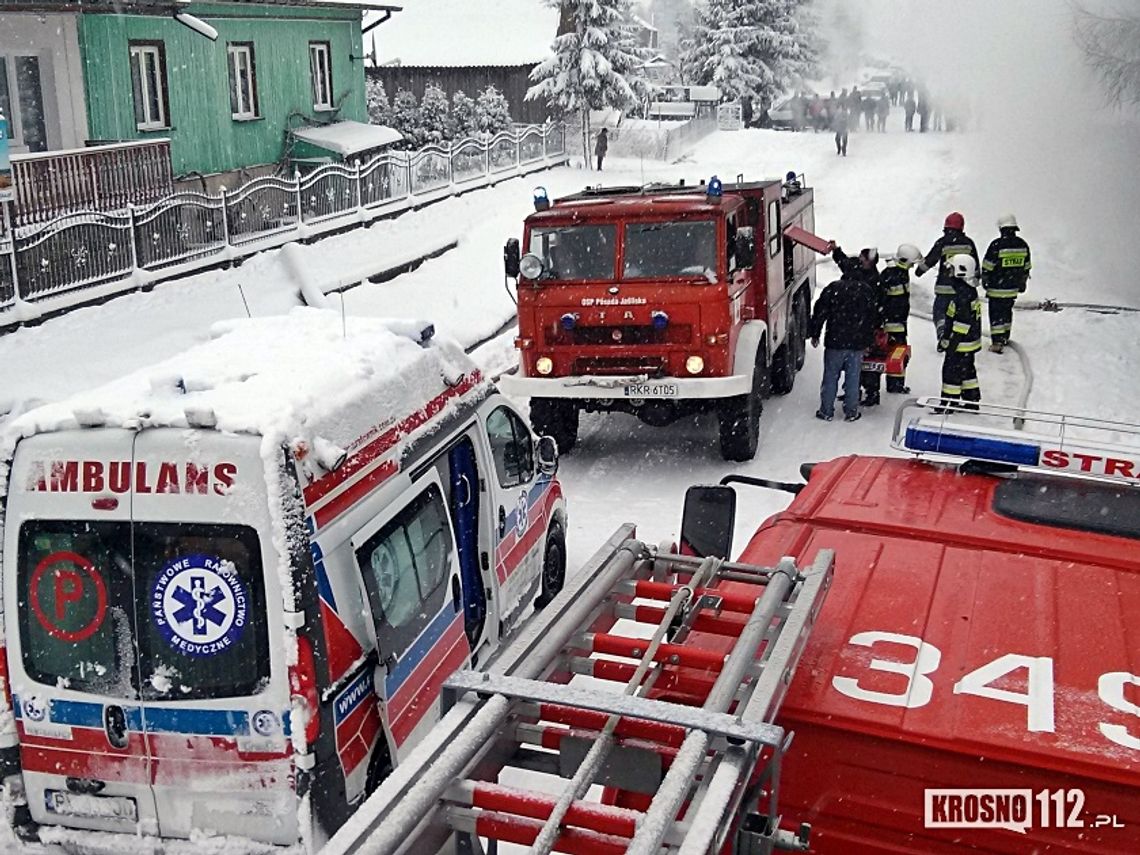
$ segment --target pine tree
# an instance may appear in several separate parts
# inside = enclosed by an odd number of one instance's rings
[[[509,111],[509,105],[502,93],[494,86],[490,85],[484,91],[479,94],[476,104],[476,119],[478,131],[488,135],[492,135],[505,130],[509,130],[512,126],[512,121]]]
[[[404,141],[400,147],[407,149],[415,149],[423,145],[423,134],[420,124],[419,105],[413,92],[399,87],[393,100],[391,119],[392,125],[404,135]]]
[[[441,144],[451,137],[451,124],[449,104],[446,94],[442,88],[435,84],[430,83],[425,86],[424,95],[419,106],[419,124],[422,130],[424,144]]]
[[[641,63],[628,35],[622,31],[629,8],[629,0],[547,0],[549,4],[561,7],[562,21],[553,46],[553,54],[531,72],[532,85],[526,95],[527,100],[542,98],[556,115],[563,116],[576,111],[580,112],[584,161],[590,162],[590,110],[610,107],[625,108],[636,102],[638,97],[637,70]]]
[[[700,83],[717,85],[725,99],[738,99],[748,94],[758,103],[769,104],[784,90],[812,72],[817,61],[819,45],[813,31],[806,26],[811,20],[805,8],[805,0],[706,0],[697,11],[697,27],[683,57],[683,62],[690,77]]]
[[[476,102],[462,90],[457,90],[452,97],[451,117],[452,121],[452,133],[456,140],[474,136],[478,131]]]
[[[369,120],[373,125],[390,125],[392,109],[382,80],[369,76],[366,80],[366,107]]]

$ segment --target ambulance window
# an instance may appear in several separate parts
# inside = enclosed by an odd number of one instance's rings
[[[443,603],[454,544],[446,506],[439,488],[432,484],[356,551],[357,562],[365,582],[380,648],[386,652],[404,651],[438,613]]]
[[[504,406],[491,411],[485,422],[500,485],[504,487],[517,486],[531,481],[534,475],[532,435],[523,421],[512,411]]]
[[[1096,483],[1087,483],[1028,475],[1020,475],[1016,478],[1001,481],[994,490],[994,512],[1020,521],[1117,536],[1140,540],[1140,492],[1135,488]]]
[[[774,258],[778,253],[780,249],[780,207],[778,202],[774,200],[768,204],[768,233],[769,251],[770,257]]]

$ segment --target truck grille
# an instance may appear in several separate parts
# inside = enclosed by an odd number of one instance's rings
[[[576,359],[573,364],[572,375],[608,375],[645,374],[651,377],[665,377],[665,361],[663,357],[587,357]]]
[[[688,324],[673,324],[661,331],[649,325],[595,326],[578,326],[568,332],[558,328],[552,330],[548,327],[546,335],[548,345],[610,346],[621,345],[688,345],[692,340],[692,326]],[[619,334],[620,338],[614,339],[615,333]]]

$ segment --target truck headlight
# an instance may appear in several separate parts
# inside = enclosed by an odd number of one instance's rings
[[[548,375],[552,373],[554,365],[551,358],[544,356],[538,358],[535,363],[536,371],[541,375]]]
[[[543,260],[536,254],[532,253],[528,253],[521,256],[519,268],[521,275],[529,279],[537,279],[543,274]]]
[[[703,371],[704,365],[704,361],[702,357],[698,355],[692,355],[687,358],[685,364],[686,369],[690,374],[697,375]]]

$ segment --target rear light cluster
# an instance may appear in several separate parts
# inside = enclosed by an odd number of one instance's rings
[[[303,635],[297,635],[297,662],[289,669],[289,677],[291,696],[291,705],[294,710],[300,710],[304,720],[304,734],[307,747],[316,744],[321,729],[319,695],[314,652],[311,641]]]

